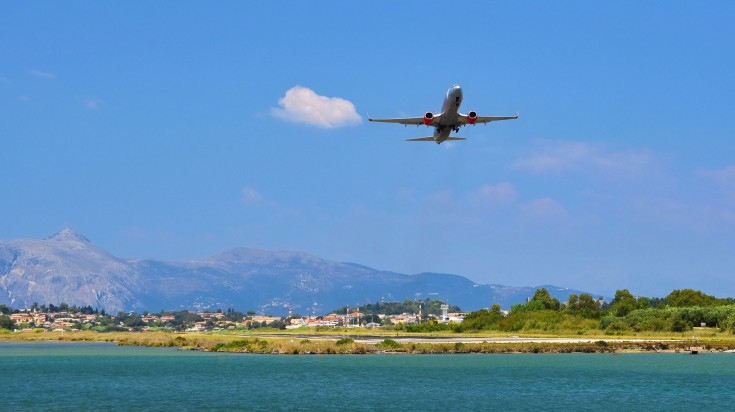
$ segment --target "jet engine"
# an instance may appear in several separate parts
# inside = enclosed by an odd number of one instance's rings
[[[423,118],[423,120],[424,124],[428,126],[432,124],[434,120],[434,117],[432,113],[430,112],[426,112]]]
[[[477,113],[474,111],[470,111],[467,115],[467,123],[473,125],[476,123],[477,119]]]

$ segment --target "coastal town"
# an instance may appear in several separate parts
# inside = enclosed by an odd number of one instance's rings
[[[401,302],[383,302],[333,309],[326,314],[305,316],[287,308],[287,316],[270,316],[250,310],[245,313],[232,309],[209,311],[178,310],[155,313],[118,312],[113,315],[89,306],[49,305],[34,304],[25,309],[14,309],[0,303],[0,330],[43,331],[139,332],[148,331],[201,332],[220,330],[249,330],[263,328],[278,330],[305,328],[329,329],[334,328],[379,328],[399,332],[444,332],[455,333],[489,331],[510,332],[566,332],[575,334],[602,333],[613,335],[644,332],[664,332],[681,333],[690,331],[694,328],[708,328],[727,333],[735,333],[735,306],[733,298],[718,298],[693,289],[674,290],[664,298],[635,296],[625,289],[619,289],[609,303],[586,294],[571,294],[564,303],[551,296],[545,288],[539,288],[525,303],[513,305],[508,312],[495,303],[489,308],[466,313],[457,307],[438,300],[405,300]]]
[[[0,310],[11,320],[14,330],[31,331],[74,331],[89,330],[101,332],[116,331],[124,331],[137,332],[155,330],[171,330],[189,332],[266,328],[283,329],[310,328],[379,328],[387,326],[420,324],[422,322],[447,323],[461,323],[466,314],[459,312],[447,312],[448,306],[442,305],[443,312],[439,315],[432,314],[410,313],[393,314],[367,313],[357,310],[340,313],[333,312],[322,316],[300,316],[289,310],[289,315],[281,317],[276,316],[258,315],[251,311],[243,314],[232,309],[209,312],[185,311],[163,312],[155,314],[146,312],[142,314],[119,312],[114,316],[90,307],[79,307],[62,304],[58,306],[52,305],[14,310],[4,305],[0,305]]]

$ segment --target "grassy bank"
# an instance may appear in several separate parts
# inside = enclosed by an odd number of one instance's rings
[[[100,333],[88,331],[72,332],[0,332],[0,342],[40,342],[49,341],[72,342],[111,342],[121,345],[156,347],[173,347],[185,350],[197,350],[219,352],[275,354],[360,354],[383,353],[426,354],[457,353],[621,353],[625,352],[688,351],[695,348],[701,351],[735,351],[735,337],[730,334],[704,333],[694,334],[639,335],[624,337],[630,339],[644,339],[644,342],[611,341],[609,336],[590,342],[484,342],[472,343],[452,342],[430,343],[398,343],[387,334],[377,343],[358,343],[351,337],[340,337],[339,332],[334,330],[328,335],[333,338],[315,335],[308,337],[293,335],[274,336],[252,335],[246,336],[236,333],[198,333],[144,332],[135,333],[127,332]],[[539,338],[541,335],[522,335],[528,338]],[[466,335],[477,339],[478,334]],[[544,335],[544,337],[565,337]],[[503,336],[494,334],[495,338]]]

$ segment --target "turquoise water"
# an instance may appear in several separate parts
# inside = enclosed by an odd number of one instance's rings
[[[649,410],[735,410],[735,354],[703,354],[695,356],[683,354],[395,355],[314,355],[290,356],[222,354],[84,343],[0,343],[0,409],[9,411],[28,410],[412,410]]]

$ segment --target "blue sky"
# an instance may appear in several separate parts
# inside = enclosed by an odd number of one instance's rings
[[[0,6],[0,239],[43,238],[69,225],[115,255],[132,258],[195,259],[240,246],[302,251],[322,257],[407,273],[429,271],[461,274],[479,282],[521,286],[551,284],[610,294],[619,287],[647,296],[663,296],[677,288],[695,288],[719,296],[735,296],[735,27],[735,3],[712,1],[705,8],[689,2],[533,2],[421,2],[353,2],[83,3],[7,3]],[[465,128],[459,134],[469,140],[449,144],[409,143],[403,139],[431,134],[428,129],[366,122],[368,117],[418,116],[440,108],[444,92],[456,82],[464,87],[463,111],[475,110],[481,115],[522,115],[519,120]]]

